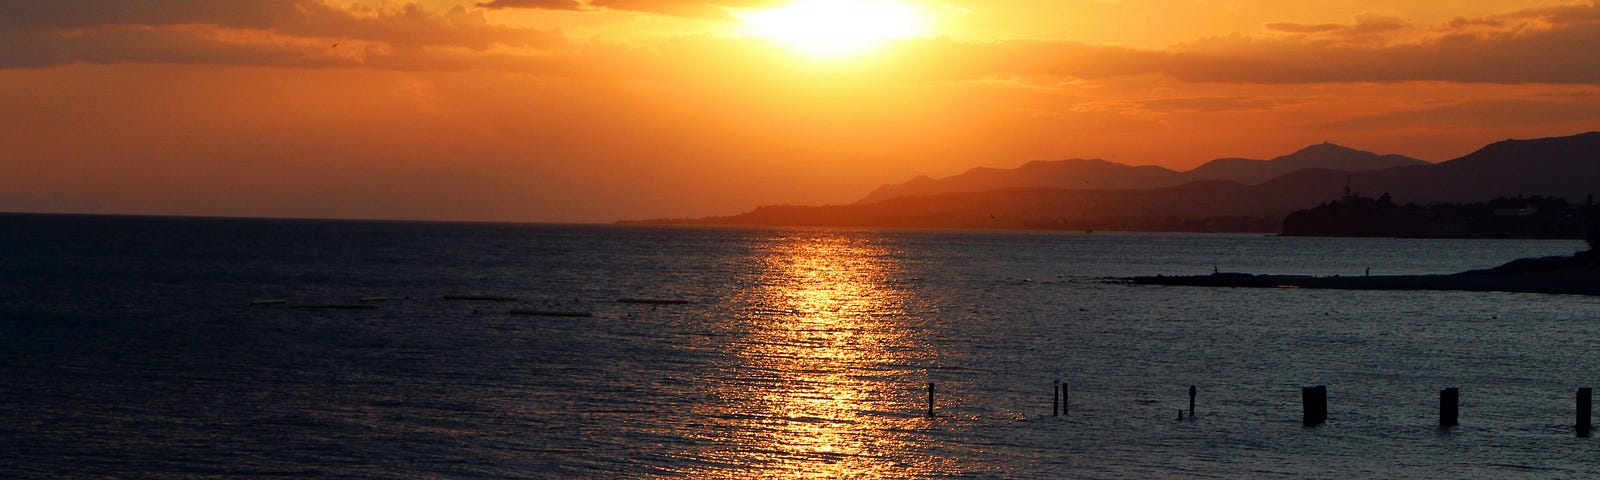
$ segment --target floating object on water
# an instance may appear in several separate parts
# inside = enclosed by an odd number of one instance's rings
[[[442,299],[447,300],[480,301],[514,302],[519,300],[513,297],[495,296],[467,295],[445,295]]]
[[[256,299],[250,301],[250,305],[272,305],[283,304],[287,303],[287,300],[281,299]]]
[[[592,313],[588,312],[560,311],[530,310],[515,309],[508,312],[513,315],[536,316],[559,317],[593,317]]]
[[[621,298],[617,300],[620,303],[639,304],[662,305],[682,305],[693,304],[693,301],[683,300],[659,299],[637,298]]]
[[[359,302],[377,302],[395,300],[399,299],[398,297],[376,296],[371,297],[362,297]]]
[[[311,304],[289,305],[288,308],[295,309],[342,309],[346,310],[369,309],[376,309],[375,305],[359,303],[354,304]]]

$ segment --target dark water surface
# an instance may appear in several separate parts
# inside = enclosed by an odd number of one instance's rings
[[[1574,478],[1600,474],[1600,441],[1573,434],[1573,391],[1600,384],[1600,298],[1530,294],[1215,289],[1113,285],[1097,277],[1235,271],[1332,275],[1438,273],[1490,267],[1518,257],[1571,254],[1582,242],[1320,239],[1211,235],[679,229],[618,227],[0,215],[0,478],[289,478],[1152,478]],[[1322,428],[1301,427],[1298,386],[1328,384],[1331,419]],[[1436,425],[1437,391],[1445,386],[1462,389],[1462,426],[1442,432]],[[1051,417],[1052,381],[1071,382],[1071,417]],[[1191,383],[1199,388],[1198,419],[1176,421]],[[591,317],[517,316],[512,309],[592,313]],[[362,303],[372,309],[294,309],[290,305]],[[937,383],[937,417],[925,416],[928,382]],[[620,297],[683,300],[683,305],[619,303]],[[505,296],[514,302],[446,300],[451,295]]]

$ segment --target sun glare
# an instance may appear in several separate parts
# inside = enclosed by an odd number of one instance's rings
[[[851,56],[868,52],[893,39],[910,38],[926,34],[929,24],[926,13],[911,5],[892,1],[850,0],[800,0],[780,7],[746,12],[740,15],[751,34],[773,39],[812,56],[834,58]]]

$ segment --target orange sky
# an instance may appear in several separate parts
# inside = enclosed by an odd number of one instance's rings
[[[793,20],[799,10],[785,0],[446,0],[353,2],[341,0],[58,0],[0,4],[0,210],[202,215],[545,221],[593,221],[734,214],[764,204],[851,203],[875,187],[920,175],[949,176],[977,166],[1010,167],[1034,160],[1088,157],[1185,169],[1219,156],[1268,158],[1325,140],[1373,151],[1444,161],[1500,139],[1567,135],[1600,128],[1600,5],[1593,1],[1477,0],[1399,2],[1366,0],[1079,0],[895,1],[876,5],[915,12],[915,29],[820,53],[814,25]],[[861,9],[823,10],[823,27],[884,24]],[[775,17],[789,37],[758,27],[754,19]]]

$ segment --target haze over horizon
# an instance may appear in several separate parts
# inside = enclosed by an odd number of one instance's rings
[[[1368,151],[1445,162],[1498,140],[1571,135],[1600,128],[1600,1],[1472,0],[1449,2],[1310,1],[1000,0],[985,1],[851,0],[424,0],[417,2],[314,0],[72,0],[0,2],[0,164],[0,210],[190,215],[564,222],[727,215],[770,204],[845,204],[884,184],[955,175],[975,167],[1012,168],[1030,161],[1089,158],[1186,170],[1220,157],[1271,158],[1326,141]]]

